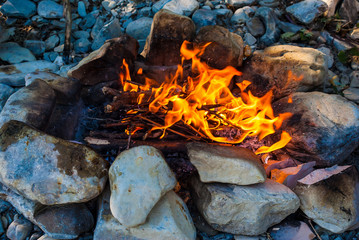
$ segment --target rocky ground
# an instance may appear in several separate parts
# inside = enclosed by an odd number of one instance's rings
[[[96,153],[85,147],[40,133],[17,122],[7,123],[12,118],[64,139],[75,139],[72,131],[58,133],[50,127],[55,112],[60,116],[65,111],[67,115],[60,119],[72,130],[71,120],[79,106],[70,104],[81,85],[95,84],[90,77],[76,72],[82,65],[74,67],[92,52],[101,48],[106,40],[119,37],[126,33],[137,40],[142,57],[157,65],[174,65],[178,56],[169,58],[151,57],[151,50],[144,48],[154,22],[160,23],[160,17],[153,18],[163,8],[182,16],[179,20],[186,22],[185,34],[196,36],[195,40],[201,42],[222,34],[229,36],[232,55],[225,61],[208,62],[216,66],[229,65],[238,66],[247,78],[268,80],[267,86],[252,83],[257,94],[274,88],[274,98],[279,100],[274,105],[276,112],[287,111],[301,114],[301,121],[288,123],[284,128],[293,133],[293,142],[286,147],[292,158],[306,163],[311,158],[318,166],[328,167],[338,164],[358,164],[358,139],[359,69],[359,0],[308,0],[300,1],[254,0],[205,1],[187,0],[136,1],[120,0],[71,0],[72,12],[71,52],[69,62],[63,60],[66,24],[61,0],[0,0],[0,112],[0,126],[6,125],[1,132],[0,148],[5,157],[1,157],[0,197],[7,200],[0,200],[0,239],[88,239],[113,239],[111,227],[132,239],[149,238],[141,233],[160,226],[172,226],[177,239],[192,239],[195,234],[192,222],[184,220],[189,214],[187,207],[173,192],[176,180],[161,156],[142,167],[141,174],[154,166],[161,168],[162,182],[158,183],[151,178],[151,172],[139,179],[135,186],[147,184],[158,187],[150,201],[139,202],[146,209],[132,214],[110,206],[110,191],[104,187],[106,164]],[[348,201],[358,192],[340,188],[334,183],[339,182],[356,189],[357,173],[354,168],[326,168],[330,181],[304,180],[295,186],[285,183],[294,193],[286,187],[266,179],[266,172],[256,163],[251,165],[258,181],[245,184],[258,184],[253,189],[242,186],[233,173],[225,171],[219,176],[210,169],[201,169],[201,147],[192,146],[194,152],[191,161],[199,171],[201,181],[195,178],[188,182],[194,189],[193,197],[187,202],[196,228],[198,239],[285,239],[296,234],[307,238],[346,240],[359,239],[359,233],[356,229],[358,206],[344,205],[347,215],[335,212],[322,212],[322,216],[317,216],[312,205],[302,204],[298,212],[299,198],[302,203],[311,194],[320,195],[327,186],[337,187],[347,194],[345,201],[356,204],[358,200]],[[28,159],[26,154],[16,153],[8,145],[31,149],[32,155],[47,156],[46,163],[60,162],[56,167],[34,160],[32,167],[50,172],[58,179],[47,179],[41,175],[31,176],[28,169],[15,167],[22,164],[8,159]],[[130,187],[121,178],[121,174],[134,171],[130,162],[120,167],[115,164],[110,168],[111,192],[115,183],[119,190]],[[61,165],[61,159],[47,151],[54,146],[65,156],[70,156],[82,164],[74,166],[79,173],[79,178],[67,173],[73,171]],[[271,208],[250,202],[255,201],[239,193],[245,191],[254,192],[273,187],[267,194],[256,198],[257,202],[267,201]],[[287,85],[287,69],[304,76],[305,81]],[[239,210],[254,218],[256,211],[266,213],[262,219],[240,219],[236,217]],[[95,169],[76,154],[79,149],[96,160]],[[334,192],[330,201],[333,206],[343,209],[339,194]],[[53,184],[54,191],[49,195],[44,194],[47,187],[38,183],[44,181]],[[198,201],[215,195],[224,197],[211,203]],[[46,83],[34,80],[39,76],[29,72],[46,71],[41,77]],[[148,157],[148,149],[131,154]],[[219,159],[226,165],[228,159],[218,150]],[[71,68],[70,74],[76,74],[78,81],[66,79]],[[291,93],[291,98],[299,104],[292,106],[286,104]],[[219,208],[230,199],[234,199],[227,209]],[[167,216],[169,221],[156,222],[159,216]],[[24,132],[35,142],[30,144],[23,137]],[[27,182],[13,181],[25,174]],[[57,228],[56,220],[70,223]],[[17,137],[9,142],[3,140],[7,135]],[[235,226],[225,223],[232,215]],[[228,165],[228,169],[244,170],[235,165]],[[251,228],[237,229],[238,222]],[[241,234],[255,235],[260,232],[265,234],[254,237],[246,237]],[[289,216],[286,222],[267,228]],[[122,197],[119,201],[131,202],[139,199],[127,199]],[[93,200],[104,188],[98,203]],[[238,35],[245,41],[239,48]],[[176,222],[179,218],[184,224],[180,228]],[[130,158],[124,154],[117,157],[125,160]],[[313,185],[312,192],[308,193],[305,188]],[[66,204],[66,208],[56,208],[57,204]],[[213,24],[224,28],[213,27],[200,29]],[[116,221],[125,222],[129,230]],[[240,202],[245,208],[233,207]],[[222,182],[205,185],[201,182]],[[177,201],[181,211],[172,204]],[[162,236],[168,237],[171,232],[164,232]],[[298,89],[306,93],[292,93]],[[186,193],[179,193],[187,201]],[[324,205],[314,201],[314,206]],[[314,89],[321,92],[305,92]],[[147,216],[151,220],[143,224]],[[226,210],[230,216],[222,215]],[[98,220],[92,216],[97,212]],[[112,72],[104,68],[104,73]],[[311,137],[303,139],[303,134]],[[156,211],[149,212],[155,206]]]

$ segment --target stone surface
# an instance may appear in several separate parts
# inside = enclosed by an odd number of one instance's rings
[[[356,23],[358,20],[358,12],[359,6],[356,1],[347,0],[343,0],[343,1],[339,10],[339,13],[341,17],[348,21],[352,23]]]
[[[312,23],[315,19],[322,15],[328,10],[328,6],[324,1],[320,0],[306,0],[299,2],[292,5],[286,8],[286,12],[290,14],[297,20],[304,24],[308,24]]]
[[[79,15],[82,17],[85,17],[87,14],[86,10],[86,6],[84,2],[83,1],[79,1],[78,4],[77,10]]]
[[[216,25],[217,16],[216,12],[211,10],[205,9],[199,9],[197,10],[196,10],[192,17],[192,19],[196,26],[197,31],[198,30],[203,27],[205,26],[212,25]]]
[[[191,182],[193,189],[193,194],[194,200],[201,214],[212,227],[217,230],[234,234],[240,234],[252,236],[258,235],[263,233],[271,226],[278,223],[298,209],[299,205],[299,199],[291,190],[283,185],[268,179],[263,183],[246,186],[242,186],[227,184],[216,183],[206,184],[200,182],[197,178],[193,178]]]
[[[172,13],[171,11],[165,10],[163,9],[156,13],[153,19],[153,22],[150,34],[147,39],[145,47],[141,54],[145,58],[149,64],[154,65],[161,65],[166,66],[181,64],[180,48],[184,40],[192,41],[194,39],[195,31],[195,26],[193,22],[190,18]]]
[[[110,210],[110,191],[105,190],[101,198],[100,198],[98,218],[97,224],[94,233],[94,240],[102,240],[125,239],[129,240],[152,239],[195,240],[196,238],[196,232],[186,205],[173,191],[168,192],[155,206],[150,213],[145,224],[132,228],[127,228],[124,226],[113,217]]]
[[[34,55],[27,49],[22,47],[16,43],[14,42],[8,42],[0,44],[0,59],[7,62],[11,64],[20,63],[26,61],[35,61],[36,59]]]
[[[24,42],[24,46],[31,51],[34,55],[38,56],[42,55],[45,51],[46,47],[46,43],[44,41],[36,40],[25,40]]]
[[[53,109],[55,102],[55,94],[51,87],[43,81],[37,81],[32,84],[26,87],[19,90],[13,94],[9,97],[0,114],[0,128],[7,122],[10,120],[16,120],[21,121],[40,129],[43,129],[47,123]]]
[[[250,15],[254,15],[255,11],[250,7],[249,6],[245,6],[245,7],[237,9],[234,13],[232,17],[231,18],[231,22],[237,24],[242,24],[246,22],[246,21],[250,19]]]
[[[298,196],[300,198],[301,204],[300,208],[307,216],[320,226],[334,233],[338,233],[357,228],[359,224],[358,194],[359,188],[358,182],[359,178],[357,169],[353,166],[332,166],[334,167],[323,169],[318,169],[299,181],[294,191]]]
[[[188,155],[192,164],[197,168],[200,178],[202,182],[215,182],[228,183],[240,185],[247,185],[264,182],[266,179],[266,173],[258,157],[249,149],[238,147],[213,145],[202,143],[189,143],[187,145]]]
[[[36,12],[36,4],[31,1],[27,0],[8,0],[1,6],[0,10],[5,16],[12,17],[29,18],[35,14]]]
[[[351,101],[356,102],[354,103],[359,103],[359,88],[356,88],[351,87],[347,88],[347,89],[343,91],[344,97]]]
[[[5,104],[7,100],[11,95],[12,94],[13,94],[15,90],[11,87],[3,84],[0,84],[0,112],[2,111],[3,107]]]
[[[39,61],[36,61],[20,63],[12,65],[8,65],[0,66],[0,83],[8,85],[17,87],[26,85],[25,84],[25,76],[29,73],[36,71],[43,71],[54,72],[58,70],[58,66],[55,64],[47,61],[41,60],[37,60]]]
[[[146,39],[149,34],[150,34],[151,28],[152,23],[153,19],[148,17],[142,17],[128,24],[127,28],[126,29],[126,33],[134,38],[138,40],[142,39]]]
[[[310,227],[304,222],[300,221],[287,221],[280,224],[276,225],[270,230],[270,234],[273,239],[278,240],[298,239],[298,240],[302,239],[303,240],[311,240],[315,238],[316,236],[312,231]]]
[[[172,0],[160,0],[156,2],[155,2],[152,7],[152,12],[155,13],[156,13],[162,9],[164,5],[165,5]]]
[[[0,179],[5,185],[17,191],[30,200],[37,201],[45,205],[84,202],[91,200],[100,194],[103,189],[107,179],[107,163],[97,154],[89,148],[83,145],[70,142],[45,134],[21,122],[15,121],[11,121],[2,126],[0,132],[1,140],[1,144],[0,148],[1,152],[0,159],[1,164]],[[43,172],[47,172],[52,174],[43,174]]]
[[[8,41],[10,37],[14,35],[15,33],[15,28],[13,27],[8,29],[2,26],[0,26],[0,32],[2,33],[0,37],[0,43]]]
[[[39,2],[37,8],[38,15],[39,15],[42,17],[49,19],[55,19],[60,18],[63,16],[63,12],[64,10],[63,5],[59,4],[54,1],[49,0],[46,0]]]
[[[198,1],[194,0],[172,0],[164,5],[162,9],[166,9],[172,12],[180,15],[189,16],[193,14],[199,7],[199,5]]]
[[[265,35],[265,28],[261,20],[257,17],[253,17],[246,21],[246,25],[249,31],[254,37],[258,37],[263,35],[264,33]]]
[[[92,50],[96,50],[100,48],[105,42],[106,40],[119,37],[123,34],[121,30],[121,26],[119,20],[116,18],[111,21],[103,26],[96,36],[94,38],[91,48]]]
[[[330,49],[326,47],[321,47],[316,50],[318,50],[324,54],[325,60],[328,68],[331,68],[333,66],[334,60],[333,54],[332,54]]]
[[[229,0],[228,3],[232,5],[236,8],[240,8],[245,6],[249,6],[253,4],[256,0]]]
[[[291,119],[284,122],[281,128],[289,133],[292,139],[286,146],[285,149],[292,158],[303,162],[316,161],[317,166],[330,166],[343,162],[349,155],[359,144],[359,110],[355,104],[336,94],[332,95],[319,92],[312,92],[308,93],[295,93],[291,96],[293,103],[288,103],[288,97],[281,99],[273,104],[275,114],[286,112],[290,112],[294,115]]]
[[[275,13],[273,9],[268,7],[261,7],[256,10],[255,16],[259,18],[263,23],[265,26],[265,31],[264,35],[261,36],[260,40],[261,44],[265,46],[269,46],[278,41],[280,37],[280,31],[276,23],[278,20]]]
[[[354,71],[350,74],[349,78],[350,76],[350,87],[357,88],[359,88],[359,71]]]
[[[242,65],[243,59],[243,52],[244,44],[242,38],[238,35],[229,31],[223,27],[215,25],[217,26],[206,26],[202,28],[198,33],[195,39],[195,42],[200,45],[205,43],[212,42],[206,48],[201,56],[201,59],[213,68],[222,69],[230,65],[230,66],[237,67]],[[222,58],[218,58],[219,55]]]
[[[141,146],[128,149],[117,156],[109,171],[109,175],[111,190],[111,197],[110,204],[112,215],[127,227],[133,227],[144,223],[149,213],[162,196],[175,187],[177,181],[174,174],[165,161],[161,152],[155,148],[150,146]]]
[[[92,43],[86,38],[81,38],[77,40],[76,40],[74,44],[74,49],[76,53],[86,53],[90,50],[91,46]]]
[[[335,14],[335,10],[337,5],[339,1],[340,0],[322,0],[322,2],[326,3],[328,5],[328,9],[325,13],[324,15],[327,17],[333,17]]]
[[[51,50],[55,48],[59,43],[60,42],[60,38],[56,35],[53,35],[51,36],[45,40],[45,50]]]
[[[256,95],[262,95],[272,89],[275,98],[277,99],[290,94],[296,91],[307,91],[322,84],[326,78],[328,69],[325,61],[324,54],[317,50],[312,48],[306,48],[288,45],[278,45],[254,52],[250,60],[243,71],[244,73],[244,79],[248,79],[253,82],[248,88]],[[290,70],[293,75],[292,76],[288,75]],[[304,77],[300,80],[300,76]]]
[[[25,219],[16,219],[10,224],[7,230],[6,236],[10,239],[19,240],[25,240],[26,238],[30,233],[33,227],[32,223]]]
[[[358,40],[359,38],[359,28],[355,28],[357,29],[353,29],[350,34],[350,38],[355,39],[353,40]]]
[[[124,58],[129,66],[130,71],[132,71],[135,58],[137,54],[138,46],[137,41],[133,38],[126,34],[118,38],[109,40],[99,49],[93,52],[85,58],[80,61],[75,67],[71,68],[68,72],[68,76],[80,80],[81,84],[86,85],[94,85],[101,82],[106,82],[110,81],[117,80],[122,67]]]

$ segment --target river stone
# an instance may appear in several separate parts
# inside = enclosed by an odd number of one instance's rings
[[[282,99],[274,103],[273,107],[276,115],[280,113],[289,112],[293,114],[292,118],[284,122],[281,128],[289,133],[292,138],[285,148],[289,155],[295,159],[303,162],[316,161],[317,166],[331,166],[342,163],[359,144],[359,109],[355,104],[336,94],[331,95],[319,92],[311,92],[307,93],[294,93],[292,96],[293,103],[288,103],[288,97]]]
[[[22,219],[18,218],[20,219],[15,219],[9,226],[7,230],[6,235],[9,239],[20,240],[25,240],[32,230],[33,226],[31,222],[26,219]]]
[[[348,88],[343,91],[344,97],[351,101],[356,102],[354,103],[359,103],[359,88],[350,87]]]
[[[257,1],[255,0],[230,0],[227,2],[231,5],[233,5],[233,7],[238,8],[244,7],[245,6],[249,6],[253,4],[253,3]]]
[[[144,223],[150,211],[163,195],[175,187],[177,181],[173,173],[170,169],[165,161],[161,152],[155,148],[150,146],[139,146],[125,151],[117,156],[109,171],[109,175],[111,190],[111,211],[115,218],[119,220],[124,225],[128,227],[133,227]]]
[[[265,46],[270,46],[277,42],[279,40],[281,31],[277,25],[278,19],[275,12],[272,8],[268,7],[261,7],[256,10],[255,16],[259,18],[265,26],[265,31],[264,35],[262,35],[260,39],[260,43]]]
[[[148,17],[142,17],[128,24],[126,31],[127,34],[133,37],[138,40],[142,39],[146,39],[149,34],[150,34],[151,28],[152,23],[153,19]]]
[[[14,42],[8,42],[0,44],[0,59],[11,64],[20,63],[20,62],[29,61],[34,61],[36,60],[35,56],[31,53],[31,51],[26,48],[21,47],[21,46]]]
[[[30,200],[37,201],[45,205],[85,202],[94,198],[100,194],[103,189],[107,179],[106,161],[91,149],[83,145],[70,142],[48,135],[33,128],[21,122],[15,121],[11,121],[3,125],[0,131],[0,180],[7,186],[17,191]],[[52,174],[43,174],[44,172]]]
[[[130,240],[153,239],[189,240],[196,240],[196,231],[187,207],[180,197],[177,196],[173,191],[169,191],[166,195],[164,195],[151,211],[145,223],[137,227],[129,228],[123,225],[111,214],[110,207],[110,191],[105,190],[101,198],[100,198],[98,218],[97,224],[94,233],[94,240],[104,240],[123,239]]]
[[[13,94],[9,97],[0,114],[0,128],[7,122],[11,120],[16,120],[24,122],[35,127],[39,129],[43,129],[46,125],[49,118],[52,112],[55,102],[55,93],[49,85],[42,81],[39,80],[26,87],[22,88]]]
[[[229,32],[226,28],[217,25],[215,26],[206,26],[200,29],[194,41],[200,45],[204,43],[211,42],[206,48],[201,56],[201,60],[205,62],[210,66],[218,69],[222,69],[230,65],[230,66],[237,67],[242,65],[243,59],[243,54],[244,44],[242,38],[238,35],[234,33]],[[217,56],[221,56],[220,58]]]
[[[120,71],[123,63],[124,58],[129,66],[131,72],[133,68],[134,61],[137,55],[138,45],[137,41],[133,38],[126,34],[121,37],[109,40],[99,49],[91,53],[85,58],[80,61],[75,67],[71,68],[68,72],[68,77],[80,80],[81,84],[86,85],[94,85],[98,83],[111,81],[118,80]]]
[[[246,25],[249,31],[254,37],[258,37],[264,35],[266,31],[264,26],[262,22],[259,17],[253,17],[246,21]]]
[[[213,228],[219,231],[235,234],[240,234],[254,236],[264,233],[270,227],[280,222],[289,215],[295,212],[299,207],[299,198],[288,188],[281,184],[268,179],[263,183],[246,186],[241,186],[229,184],[215,183],[201,183],[198,178],[194,177],[191,181],[193,192],[194,201],[200,213]]]
[[[265,170],[260,162],[259,158],[253,152],[246,148],[227,146],[220,146],[194,142],[186,144],[188,151],[188,155],[192,164],[197,168],[202,182],[215,182],[228,183],[240,185],[247,185],[264,182],[266,178]]]
[[[359,225],[359,207],[358,209],[359,200],[357,197],[359,193],[359,179],[358,172],[355,166],[332,166],[334,167],[323,169],[318,169],[299,181],[293,191],[297,194],[300,199],[301,204],[300,208],[306,215],[321,227],[335,233],[341,233],[345,231],[356,229]]]
[[[49,19],[55,19],[63,17],[63,12],[64,10],[63,5],[59,4],[54,1],[49,0],[45,0],[40,2],[39,1],[37,8],[38,15],[39,15],[42,17]]]
[[[299,2],[292,5],[286,8],[286,12],[293,16],[295,19],[304,24],[308,24],[312,23],[315,19],[324,14],[328,10],[328,6],[324,1],[320,0],[306,0]]]
[[[45,51],[46,47],[46,43],[44,41],[36,40],[25,40],[24,42],[24,46],[31,51],[34,55],[39,56],[41,56]]]
[[[31,1],[27,0],[7,0],[0,8],[0,10],[5,16],[10,17],[29,18],[35,14],[36,12],[36,4]]]
[[[91,48],[92,50],[96,50],[100,48],[108,39],[117,38],[121,36],[123,34],[121,29],[121,25],[118,19],[116,18],[111,21],[103,26],[99,32],[94,38]]]
[[[11,95],[12,94],[13,94],[15,90],[11,87],[3,84],[0,84],[0,112],[2,111],[3,107],[5,104],[7,100]]]
[[[162,9],[164,5],[165,5],[172,0],[160,0],[156,2],[155,2],[152,7],[152,12],[155,13],[156,13]]]
[[[172,0],[163,6],[163,9],[165,9],[177,14],[181,15],[188,16],[192,15],[199,7],[199,4],[197,0]]]
[[[231,18],[231,22],[235,24],[242,24],[246,22],[246,21],[250,19],[250,15],[254,15],[255,13],[255,12],[251,7],[247,6],[245,6],[245,7],[237,9],[234,13],[232,17]]]
[[[54,63],[42,60],[37,60],[39,61],[25,62],[12,65],[8,65],[0,66],[0,83],[16,87],[24,86],[25,84],[25,77],[28,73],[36,71],[44,71],[53,72],[57,71],[59,67],[55,64]]]
[[[192,17],[192,19],[196,26],[196,29],[200,30],[199,29],[205,26],[212,25],[216,25],[217,16],[216,12],[209,9],[199,9],[197,10],[196,10]]]
[[[251,58],[243,70],[244,75],[243,78],[252,81],[252,83],[248,89],[250,89],[254,95],[261,96],[268,92],[269,90],[273,90],[273,94],[276,99],[286,96],[296,91],[307,91],[322,84],[326,78],[328,70],[324,56],[325,55],[316,49],[286,45],[278,45],[259,50],[254,52]],[[291,71],[294,77],[289,78],[289,71]],[[301,80],[295,80],[300,76],[304,78]]]
[[[151,65],[158,65],[167,66],[180,64],[181,62],[180,48],[184,40],[193,41],[195,33],[195,26],[192,20],[188,17],[175,14],[173,12],[163,9],[158,12],[154,16],[150,34],[147,39],[144,49],[141,54],[147,61]]]

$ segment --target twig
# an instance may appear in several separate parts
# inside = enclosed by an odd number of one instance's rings
[[[70,1],[68,0],[63,0],[64,8],[64,13],[66,22],[65,31],[65,41],[64,46],[63,59],[66,64],[70,63],[69,62],[69,57],[71,49],[71,31],[72,25],[71,8]]]
[[[130,127],[129,129],[129,133],[127,145],[126,149],[128,150],[130,148],[131,138],[131,134],[132,128]]]
[[[308,219],[308,222],[310,226],[314,232],[318,239],[318,240],[322,240],[322,239],[315,229],[313,225],[312,224],[310,219]]]

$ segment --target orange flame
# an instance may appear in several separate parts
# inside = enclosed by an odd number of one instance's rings
[[[271,106],[272,96],[272,90],[260,98],[253,96],[251,92],[245,90],[251,84],[248,80],[237,84],[241,92],[241,97],[235,97],[228,88],[234,76],[240,76],[242,73],[233,67],[229,66],[221,70],[211,68],[200,60],[199,56],[203,53],[205,48],[208,44],[202,47],[191,49],[191,43],[186,41],[181,45],[182,64],[178,65],[178,69],[174,77],[165,82],[158,88],[152,87],[148,84],[140,87],[130,83],[129,70],[125,60],[122,62],[126,72],[120,75],[120,79],[125,91],[150,90],[151,88],[154,99],[149,105],[149,110],[154,114],[160,112],[165,113],[164,125],[159,127],[153,127],[152,130],[163,129],[163,137],[166,129],[178,122],[182,121],[208,136],[213,141],[237,144],[241,142],[248,136],[258,136],[260,140],[271,134],[275,133],[275,129],[279,129],[283,121],[292,115],[288,112],[275,117]],[[275,143],[271,147],[263,146],[257,150],[255,154],[267,153],[283,147],[292,139],[287,132],[283,131],[281,135],[281,140]],[[241,136],[235,139],[230,139],[213,135],[213,130],[222,130],[226,127],[240,128]],[[185,85],[178,85],[177,80],[183,78],[183,69],[182,65],[185,60],[192,60],[192,72],[199,74],[195,77],[188,77]],[[290,72],[290,78],[297,79]],[[140,94],[139,101],[143,100]]]

